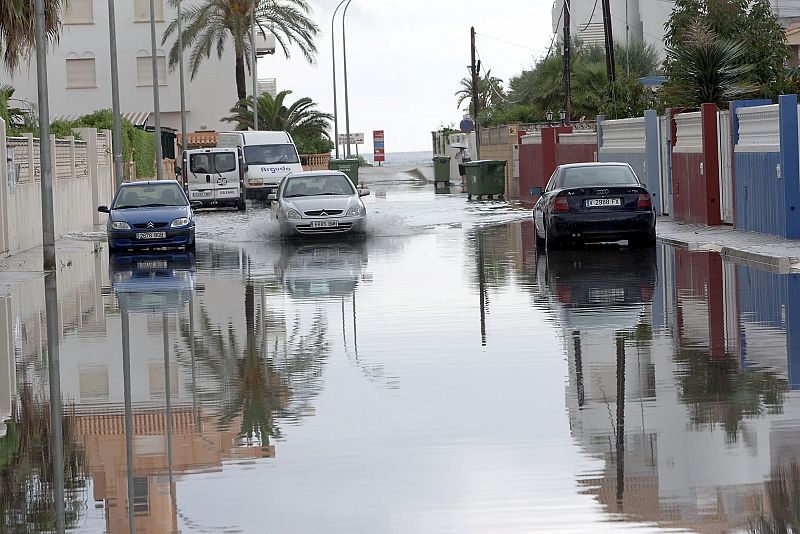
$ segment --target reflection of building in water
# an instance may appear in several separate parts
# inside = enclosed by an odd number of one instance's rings
[[[133,507],[137,532],[177,532],[177,510],[171,500],[176,488],[170,486],[167,446],[167,417],[165,407],[155,408],[136,408],[133,415],[134,499]],[[127,469],[124,412],[81,413],[78,406],[78,412],[75,417],[76,436],[83,441],[91,470],[94,501],[105,503],[107,532],[111,534],[127,532],[129,527],[128,514]],[[195,472],[221,470],[223,460],[274,457],[274,447],[238,447],[238,421],[222,430],[215,422],[198,418],[191,408],[185,406],[172,410],[172,476]]]
[[[663,248],[657,261],[662,275],[655,286],[634,271],[611,267],[605,283],[579,260],[552,255],[539,282],[561,324],[570,369],[566,397],[573,436],[589,454],[603,460],[602,469],[582,475],[578,481],[612,513],[621,513],[632,519],[703,532],[721,532],[747,528],[756,516],[773,513],[767,480],[781,467],[800,461],[800,395],[788,389],[796,353],[792,321],[800,298],[793,298],[793,277],[782,276],[722,262],[718,255]],[[651,299],[645,298],[639,324],[625,327],[627,307],[622,296],[636,286],[655,289]],[[625,338],[621,352],[618,336]],[[758,345],[752,353],[748,341]],[[609,282],[625,291],[614,291]]]

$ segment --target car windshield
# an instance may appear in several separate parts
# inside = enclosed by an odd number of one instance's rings
[[[113,204],[112,209],[120,209],[146,207],[173,206],[186,206],[188,203],[183,192],[176,183],[164,183],[162,184],[146,184],[128,185],[121,188]]]
[[[640,185],[632,171],[626,166],[621,165],[615,166],[594,166],[567,167],[562,169],[559,178],[561,188],[579,187],[606,186],[617,186]]]
[[[291,163],[299,163],[297,152],[293,144],[277,144],[275,145],[248,145],[244,147],[244,153],[245,159],[248,164],[268,164]]]
[[[297,177],[289,178],[284,188],[283,196],[287,198],[307,196],[328,195],[351,195],[355,194],[354,188],[347,177],[342,175],[321,175],[319,176]]]
[[[190,171],[195,174],[205,174],[229,172],[236,169],[236,154],[232,152],[221,152],[219,153],[206,153],[192,154],[190,160]]]

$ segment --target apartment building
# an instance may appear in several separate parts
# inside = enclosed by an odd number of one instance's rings
[[[104,0],[70,0],[62,19],[63,27],[60,40],[48,53],[48,76],[51,118],[71,118],[112,106],[108,17],[108,2]],[[139,126],[153,125],[153,87],[149,0],[117,0],[115,4],[121,111],[127,118]],[[188,51],[186,55],[186,103],[187,131],[225,129],[231,127],[220,120],[229,113],[237,99],[235,79],[235,59],[231,45],[219,60],[215,52],[203,63],[194,79],[189,78]],[[162,37],[169,23],[175,19],[176,11],[167,0],[155,0],[158,77],[162,126],[180,130],[180,98],[178,69],[170,70],[168,62],[169,50],[177,37],[173,35],[162,45]],[[34,60],[10,75],[7,71],[0,72],[0,79],[15,86],[15,97],[35,104],[37,97],[36,64]],[[185,9],[192,4],[190,0],[183,3]]]

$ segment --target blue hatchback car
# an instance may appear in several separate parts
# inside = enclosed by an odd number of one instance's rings
[[[193,206],[188,200],[181,186],[173,180],[124,183],[117,192],[111,206],[99,206],[97,211],[109,214],[107,226],[108,240],[110,251],[133,249],[173,247],[180,247],[190,250],[195,248],[195,223],[192,211]]]

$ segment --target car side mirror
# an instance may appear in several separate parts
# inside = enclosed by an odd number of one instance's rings
[[[182,175],[182,171],[180,166],[175,166],[175,172],[176,176],[180,176]]]
[[[367,189],[361,189],[363,190],[359,190],[359,196],[362,197],[367,196],[371,194],[371,191]]]
[[[105,205],[100,205],[102,206],[98,206],[97,211],[101,213],[108,213],[110,212],[109,207]]]
[[[266,196],[267,200],[271,201],[275,201],[277,200],[277,196],[275,193],[271,193]]]
[[[644,183],[640,183],[640,185],[643,189],[644,188],[649,191],[649,190],[646,184]]]
[[[203,204],[202,202],[198,201],[193,201],[191,203],[190,201],[190,206],[193,210],[194,209],[202,208]]]
[[[543,192],[541,187],[533,187],[530,192],[532,196],[538,196],[542,195],[542,191]]]
[[[246,162],[244,165],[243,163],[243,168],[244,172],[248,172],[249,168],[249,166]]]

